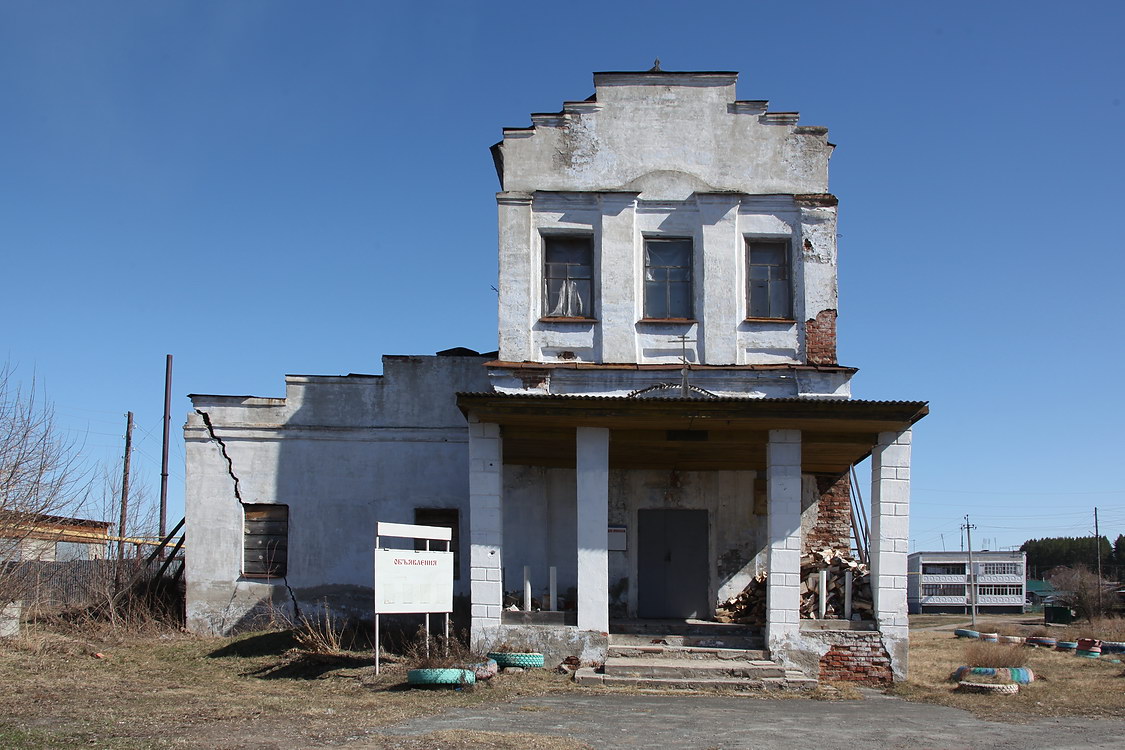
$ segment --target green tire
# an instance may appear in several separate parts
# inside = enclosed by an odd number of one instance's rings
[[[446,668],[433,668],[431,669],[420,669],[410,670],[407,675],[409,683],[415,685],[452,685],[473,684],[476,679],[473,670]]]
[[[487,657],[496,661],[499,667],[542,668],[544,665],[544,655],[539,653],[489,652]]]

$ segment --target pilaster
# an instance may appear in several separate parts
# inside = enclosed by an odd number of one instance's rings
[[[610,193],[601,195],[600,230],[600,256],[598,260],[598,290],[600,294],[597,304],[601,343],[600,361],[608,363],[629,363],[637,361],[637,339],[635,325],[638,316],[637,295],[638,256],[636,226],[637,193]]]
[[[499,358],[510,361],[527,361],[533,359],[531,335],[532,324],[541,311],[533,308],[538,295],[534,294],[533,285],[539,283],[541,272],[534,260],[539,256],[534,250],[532,198],[528,193],[497,193],[499,252]]]

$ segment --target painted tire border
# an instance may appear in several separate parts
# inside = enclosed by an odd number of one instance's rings
[[[486,656],[490,659],[495,660],[499,667],[540,668],[544,667],[544,655],[540,653],[530,652],[489,652]]]
[[[1030,684],[1035,678],[1034,672],[1030,668],[1022,667],[1007,667],[997,668],[962,666],[953,671],[950,680],[959,682],[966,678],[970,679],[974,676],[982,676],[1006,678],[1017,684],[1023,685]]]
[[[956,689],[962,692],[986,694],[1007,695],[1017,694],[1019,690],[1019,685],[1012,683],[1002,684],[980,683],[965,681],[960,681]]]
[[[469,685],[475,683],[476,677],[472,669],[436,668],[409,670],[407,676],[408,683],[414,685]]]

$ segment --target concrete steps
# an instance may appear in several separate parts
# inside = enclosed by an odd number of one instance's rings
[[[768,652],[760,648],[747,648],[751,644],[758,645],[761,639],[748,639],[738,642],[734,648],[700,643],[692,636],[669,636],[659,637],[613,634],[605,663],[601,669],[587,668],[579,669],[574,676],[577,683],[584,685],[656,690],[730,690],[809,689],[816,687],[817,681],[796,670],[789,670],[769,659]]]

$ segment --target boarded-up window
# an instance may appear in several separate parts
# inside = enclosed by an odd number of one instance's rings
[[[450,549],[454,554],[454,580],[460,580],[459,547],[459,511],[455,508],[450,509],[440,508],[415,508],[415,524],[420,525],[448,528],[452,530]],[[430,549],[437,550],[444,550],[444,542],[438,541],[430,541]],[[419,550],[426,549],[425,540],[417,540],[415,546]]]
[[[287,573],[288,511],[288,505],[267,504],[245,504],[244,509],[244,549],[243,576],[250,578],[283,578]]]

